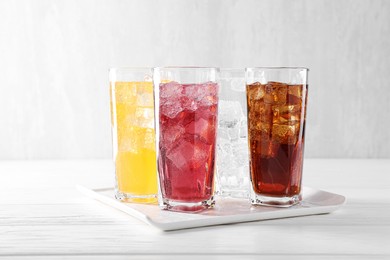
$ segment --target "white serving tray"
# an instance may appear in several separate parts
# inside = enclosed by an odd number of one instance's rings
[[[181,213],[162,210],[156,205],[125,203],[119,201],[114,198],[114,188],[90,189],[79,185],[78,188],[84,194],[105,204],[120,210],[144,222],[161,230],[166,231],[191,228],[253,221],[293,217],[329,213],[334,211],[341,207],[345,202],[345,197],[340,195],[310,188],[304,187],[303,192],[303,201],[298,205],[287,208],[280,208],[260,206],[251,206],[248,199],[238,199],[217,197],[215,208],[198,213]]]

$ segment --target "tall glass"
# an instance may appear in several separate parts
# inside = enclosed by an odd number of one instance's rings
[[[152,72],[151,68],[114,68],[109,71],[111,106],[111,118],[113,145],[113,158],[115,165],[115,195],[117,199],[126,202],[155,203],[157,200],[157,177],[155,161],[156,160],[155,145],[154,120],[154,112]]]
[[[298,203],[302,200],[301,191],[305,127],[308,80],[308,69],[304,68],[246,68],[247,87],[248,131],[250,154],[251,192],[251,202],[255,205],[290,206]]]
[[[159,194],[159,203],[162,209],[177,211],[199,211],[212,207],[214,203],[214,187],[216,139],[218,104],[218,88],[217,79],[219,70],[215,68],[174,67],[154,68],[154,81],[155,109],[156,119],[155,123],[156,129],[156,148],[158,160]]]
[[[219,104],[217,150],[217,195],[241,198],[249,198],[249,167],[247,129],[247,110],[245,90],[245,69],[235,69],[221,68],[220,73],[220,82],[221,88],[219,100]]]

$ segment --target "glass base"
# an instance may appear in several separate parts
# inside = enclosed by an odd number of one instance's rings
[[[199,202],[183,202],[171,200],[164,198],[161,200],[160,204],[160,208],[165,210],[181,212],[194,213],[206,210],[215,206],[215,201],[213,195],[209,200],[207,200]]]
[[[124,202],[135,203],[152,204],[156,204],[157,202],[157,194],[140,195],[136,195],[128,193],[124,193],[119,191],[116,191],[115,196],[116,199],[121,201]]]
[[[301,202],[302,200],[302,195],[300,194],[289,197],[275,197],[256,194],[252,194],[250,200],[251,200],[251,204],[257,206],[262,206],[283,207],[289,207],[297,204]]]

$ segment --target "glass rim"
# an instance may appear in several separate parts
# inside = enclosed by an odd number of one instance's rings
[[[220,68],[219,73],[219,78],[223,80],[230,79],[235,79],[240,78],[244,79],[246,71],[244,67],[242,68]]]
[[[154,68],[152,67],[111,67],[107,69],[111,72],[112,71],[129,70],[133,70],[135,71],[140,70],[138,71],[147,70],[151,70]]]
[[[305,67],[295,67],[279,66],[272,66],[270,67],[246,67],[245,70],[256,70],[254,69],[261,70],[290,70],[304,70],[309,71],[309,68]]]
[[[198,70],[207,69],[213,69],[218,71],[221,69],[218,67],[213,67],[191,66],[162,66],[160,67],[153,67],[153,70],[169,69],[184,70],[189,70],[196,69],[194,70],[200,69]]]
[[[245,67],[239,68],[240,67],[236,68],[228,67],[227,68],[223,67],[218,68],[220,69],[220,72],[227,72],[234,71],[232,72],[240,71],[244,71],[244,73],[246,68]]]
[[[222,70],[222,69],[225,70],[245,70],[245,67],[218,67]]]

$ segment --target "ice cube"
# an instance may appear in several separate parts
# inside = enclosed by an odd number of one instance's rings
[[[240,124],[239,134],[240,138],[246,138],[248,134],[248,130],[247,119],[246,117],[242,117],[239,124]]]
[[[183,86],[177,82],[171,81],[172,82],[164,83],[160,83],[160,98],[164,99],[171,98],[173,99],[178,97],[181,95],[183,88]]]
[[[201,84],[189,84],[184,86],[184,95],[190,99],[197,101],[201,100],[206,94],[206,92],[203,88]]]
[[[233,158],[237,166],[237,167],[241,167],[247,164],[248,164],[249,157],[248,156],[248,145],[245,139],[241,139],[238,141],[233,143],[232,148],[232,152]]]
[[[249,165],[244,166],[240,167],[239,168],[237,174],[238,182],[238,186],[235,188],[237,189],[243,191],[241,192],[245,192],[249,190]]]
[[[206,96],[216,96],[218,95],[219,85],[217,83],[209,81],[211,82],[202,83]]]
[[[206,166],[208,157],[211,153],[211,145],[204,144],[203,142],[190,142],[184,139],[181,139],[178,145],[172,149],[167,151],[167,158],[178,168],[182,170],[196,169],[201,167]]]
[[[204,96],[202,100],[199,102],[199,106],[210,106],[214,105],[218,103],[218,99],[216,95],[208,95]]]
[[[288,94],[292,95],[299,98],[302,98],[302,93],[303,85],[289,85],[288,88]]]
[[[227,185],[229,186],[236,187],[238,185],[238,181],[236,176],[228,176],[227,179]],[[237,169],[232,169],[232,171],[237,171]]]
[[[221,119],[219,122],[219,127],[224,128],[239,128],[237,127],[239,120],[235,119],[236,120],[232,119],[226,120]]]
[[[227,176],[221,174],[219,180],[219,182],[220,186],[224,187],[225,185],[226,187],[228,182],[227,181]]]
[[[223,169],[219,169],[218,173],[218,177],[220,188],[222,192],[222,193],[229,194],[232,189],[236,189],[239,185],[239,181],[240,177],[239,178],[240,173],[240,169],[233,166],[229,166],[231,167],[224,167]]]
[[[142,145],[141,141],[143,141],[143,133],[140,128],[139,128],[135,126],[130,126],[132,127],[127,127],[118,132],[118,150],[124,152],[138,153],[138,150]]]
[[[145,133],[144,138],[143,148],[154,151],[155,149],[155,134],[153,130],[151,129],[146,129]]]
[[[214,105],[218,103],[218,91],[219,87],[217,83],[210,82],[206,82],[206,83],[201,84],[197,84],[187,87],[189,88],[185,91],[188,96],[188,97],[194,99],[197,103],[198,101],[198,106],[209,106]]]
[[[300,112],[300,106],[298,105],[282,105],[278,106],[273,106],[272,109],[274,112],[277,111],[278,111],[278,113],[282,114],[295,113]]]
[[[266,103],[262,101],[256,101],[252,103],[252,104],[249,108],[249,119],[253,122],[259,121],[264,122],[270,123],[272,120],[272,105]]]
[[[115,98],[117,103],[124,103],[128,105],[134,105],[136,104],[137,92],[137,88],[135,83],[133,82],[115,82],[115,90],[114,88],[115,94]]]
[[[179,145],[172,149],[167,151],[167,158],[170,159],[175,166],[180,169],[183,168],[188,165],[191,160],[193,156],[193,146],[188,142],[184,140],[182,140]]]
[[[207,120],[209,120],[216,124],[219,123],[215,120],[217,119],[218,110],[216,105],[211,105],[213,106],[205,106],[199,107],[196,111],[196,117],[201,117]]]
[[[137,106],[135,115],[136,119],[136,125],[143,128],[148,128],[153,129],[154,127],[154,112],[153,108],[138,107]]]
[[[183,110],[180,99],[182,94],[183,89],[182,85],[176,82],[172,81],[173,82],[165,83],[160,83],[160,113],[170,118],[173,118]]]
[[[202,143],[204,142],[195,141],[192,145],[193,145],[193,150],[192,154],[191,165],[190,163],[191,168],[196,169],[203,166],[205,168],[209,157],[211,154],[211,150],[212,146],[207,144]]]
[[[183,94],[181,98],[181,102],[183,109],[188,109],[186,110],[194,111],[198,108],[199,104],[199,100],[201,99],[203,94],[201,90],[198,85],[192,84],[190,85],[184,85],[183,88]]]
[[[153,107],[153,93],[147,92],[140,92],[142,93],[138,93],[137,98],[137,106],[144,107]]]
[[[137,125],[137,118],[135,114],[136,111],[136,107],[134,106],[129,106],[124,109],[117,114],[118,115],[118,125],[120,128],[125,127],[130,127],[134,125]],[[124,117],[123,119],[119,117]]]
[[[231,128],[236,127],[236,126],[242,117],[244,116],[243,113],[241,105],[238,101],[232,101],[220,100],[219,103],[219,112],[218,119],[220,127]]]
[[[239,92],[245,92],[246,85],[245,84],[245,78],[233,78],[230,83],[232,91],[233,90]]]
[[[175,99],[177,100],[168,100],[163,103],[160,103],[160,113],[170,118],[175,118],[183,109],[179,100]]]
[[[199,103],[195,100],[186,96],[182,96],[181,99],[181,103],[183,111],[185,109],[192,111],[194,111],[198,109],[198,107]]]
[[[285,104],[286,102],[288,85],[284,83],[274,82],[269,82],[265,85],[265,89],[264,102],[271,104]]]
[[[267,139],[271,136],[271,127],[272,123],[267,122],[255,121],[251,121],[249,127],[250,139],[256,140]]]
[[[124,152],[127,151],[132,151],[132,147],[134,147],[134,145],[132,143],[132,138],[121,138],[120,142],[118,142],[118,151]]]
[[[230,142],[230,141],[223,140],[219,139],[217,142],[217,155],[218,165],[222,166],[221,167],[221,169],[230,168],[230,167],[233,163],[232,154],[232,146]]]
[[[231,145],[232,146],[230,141],[225,139],[220,138],[219,137],[217,141],[218,149],[219,149],[225,154],[231,154],[232,150],[232,149]]]
[[[193,84],[183,85],[183,94],[181,100],[183,108],[184,109],[192,110],[193,111],[202,106],[210,106],[217,103],[218,84],[211,82],[207,82],[202,84]]]
[[[222,175],[222,174],[225,175],[230,174],[230,172],[236,165],[230,161],[229,161],[226,159],[222,160],[218,160],[218,169],[217,174]]]
[[[249,164],[246,165],[242,167],[243,175],[243,187],[248,187],[249,189],[249,177],[250,173],[249,168]]]
[[[164,146],[168,149],[169,149],[175,145],[177,141],[181,138],[185,131],[184,127],[183,127],[180,125],[174,125],[170,127],[166,127],[162,133],[163,143],[164,141]]]
[[[210,122],[201,117],[198,120],[190,122],[190,123],[186,125],[186,133],[193,135],[196,135],[201,138],[205,142],[210,144],[214,143],[215,137],[215,129],[210,123]]]
[[[217,136],[218,140],[225,140],[230,141],[229,132],[228,133],[227,128],[224,128],[218,127],[217,132]]]
[[[298,97],[290,94],[288,94],[287,97],[286,103],[290,105],[301,105],[301,98]]]
[[[272,129],[272,140],[279,143],[284,144],[295,144],[298,138],[300,129],[300,124],[299,122],[294,124],[289,125],[285,124],[273,124]]]
[[[240,129],[238,124],[237,124],[233,127],[230,126],[232,125],[219,125],[218,132],[218,136],[229,140],[230,141],[237,140],[240,136]]]
[[[300,121],[300,113],[301,113],[300,109],[300,105],[282,105],[278,106],[274,106],[272,107],[273,113],[273,123],[280,124],[294,124]]]
[[[258,82],[251,84],[246,86],[247,92],[247,96],[250,102],[252,102],[255,100],[259,100],[263,98],[265,93],[264,85],[263,85]]]

